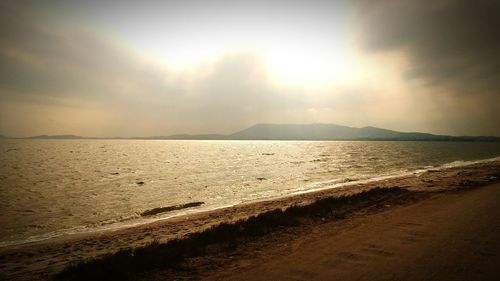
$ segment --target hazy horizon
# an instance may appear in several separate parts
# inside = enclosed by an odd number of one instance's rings
[[[380,0],[328,1],[140,1],[88,1],[74,2],[47,0],[43,1],[1,1],[0,11],[0,134],[17,137],[70,134],[97,137],[157,136],[179,134],[229,134],[259,123],[331,123],[354,127],[370,126],[400,131],[452,135],[500,135],[497,110],[500,103],[500,37],[496,36],[500,20],[500,3],[493,1],[442,0],[433,2]]]
[[[390,132],[406,134],[429,134],[436,137],[442,136],[447,137],[457,137],[456,141],[467,141],[467,139],[460,139],[463,137],[477,138],[484,137],[489,137],[500,138],[499,136],[493,135],[445,135],[433,134],[429,132],[403,131],[392,130],[389,128],[382,128],[373,126],[351,127],[340,124],[326,123],[279,123],[258,123],[229,133],[209,132],[202,132],[189,134],[181,133],[177,133],[165,135],[157,135],[103,136],[81,135],[68,133],[55,135],[47,134],[43,134],[19,137],[0,134],[1,137],[12,139],[34,138],[43,137],[74,137],[92,139],[133,139],[140,138],[152,139],[166,137],[189,136],[198,138],[186,138],[186,140],[218,140],[218,138],[212,139],[213,136],[230,137],[247,131],[260,126],[292,126],[292,128],[288,128],[288,133],[294,132],[300,134],[300,136],[286,136],[278,137],[284,132],[273,132],[279,134],[271,136],[266,130],[262,131],[262,129],[253,132],[251,137],[247,138],[240,136],[233,138],[223,138],[219,140],[358,140],[367,140],[371,138],[374,140],[398,140],[394,136],[388,135],[383,136],[377,135],[358,137],[346,138],[341,131],[331,131],[330,126],[320,133],[328,134],[330,137],[324,136],[320,138],[316,136],[307,134],[309,127],[314,125],[331,126],[341,128],[347,128],[356,130],[371,129],[377,129],[377,133],[384,132]],[[402,139],[400,135],[399,140],[432,140],[430,139],[420,139],[413,136],[408,136]],[[300,132],[295,130],[297,126],[301,126],[304,131]],[[319,133],[316,129],[312,129],[315,134]],[[173,140],[182,140],[183,138],[179,139],[175,138],[170,138]],[[376,132],[366,132],[372,134]],[[199,138],[197,137],[207,137],[209,138]]]
[[[11,138],[25,138],[41,136],[72,136],[90,138],[126,138],[159,137],[182,135],[229,135],[255,126],[264,124],[267,125],[313,125],[315,124],[330,125],[353,128],[357,129],[366,128],[376,128],[384,130],[394,131],[404,133],[424,133],[428,134],[439,135],[439,134],[431,132],[423,131],[417,131],[413,130],[403,131],[394,130],[390,128],[383,128],[369,125],[356,127],[354,126],[349,126],[341,124],[329,123],[314,122],[312,123],[258,123],[226,133],[214,132],[206,132],[180,133],[163,134],[153,135],[123,135],[119,136],[107,135],[98,136],[90,135],[82,135],[70,133],[51,134],[43,133],[37,135],[33,135],[19,136],[3,134],[0,131],[0,136]],[[446,135],[449,136],[489,136],[500,137],[500,135]]]

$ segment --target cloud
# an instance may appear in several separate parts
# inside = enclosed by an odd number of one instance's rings
[[[66,97],[82,99],[104,97],[110,98],[116,95],[123,95],[127,88],[137,87],[147,90],[154,90],[165,87],[168,74],[157,71],[151,71],[151,66],[141,63],[135,54],[118,43],[96,32],[79,28],[57,25],[41,18],[30,10],[4,4],[2,8],[0,36],[0,86],[3,94],[11,94],[13,99],[25,95],[33,96]]]
[[[421,112],[433,118],[429,125],[440,131],[449,131],[461,134],[465,132],[472,134],[500,134],[500,126],[497,121],[498,117],[497,106],[500,102],[500,40],[497,29],[500,24],[500,2],[492,0],[471,1],[465,0],[451,0],[429,1],[407,0],[403,1],[383,0],[374,1],[361,0],[356,1],[358,38],[365,50],[372,53],[401,52],[406,56],[408,63],[404,73],[408,82],[417,81],[425,86],[412,94],[419,97],[419,102],[426,111]]]
[[[498,36],[498,26],[500,26],[500,2],[487,0],[478,1],[458,0],[423,1],[414,0],[396,1],[389,0],[369,1],[362,0],[357,2],[359,10],[359,24],[361,31],[360,39],[367,50],[376,51],[403,50],[407,53],[410,63],[410,67],[406,72],[408,78],[423,78],[430,86],[447,86],[454,94],[478,94],[494,91],[498,93],[497,89],[500,85],[500,36]]]
[[[38,11],[43,4],[3,1],[0,5],[0,133],[21,136],[40,134],[74,134],[98,136],[130,136],[163,135],[178,133],[229,133],[258,122],[294,123],[315,122],[336,123],[358,126],[372,125],[402,130],[418,130],[448,133],[474,133],[500,134],[500,129],[496,121],[496,106],[499,102],[498,87],[498,38],[489,36],[496,19],[490,19],[491,10],[486,1],[476,10],[470,8],[471,13],[482,13],[487,24],[464,18],[460,11],[466,12],[467,3],[444,1],[432,5],[415,1],[396,2],[388,1],[357,1],[359,36],[366,52],[364,57],[377,67],[368,67],[351,81],[342,81],[327,87],[311,88],[283,83],[273,79],[262,57],[249,51],[230,50],[208,59],[185,71],[172,70],[167,62],[154,61],[111,33],[81,20],[71,22],[71,13],[62,8],[58,12],[69,14],[60,18]],[[288,7],[295,9],[292,14],[303,16],[294,26],[313,19],[316,10],[311,6],[306,14],[296,5]],[[400,78],[401,63],[408,59],[406,77]],[[393,51],[404,53],[404,57],[383,55]],[[414,81],[425,81],[427,87],[415,86]]]
[[[0,100],[2,104],[0,126],[3,130],[19,135],[42,133],[75,133],[91,135],[149,135],[188,132],[229,132],[258,121],[265,121],[266,113],[301,104],[294,98],[293,91],[284,90],[272,85],[258,56],[242,52],[226,53],[192,72],[176,73],[143,58],[135,51],[100,33],[76,26],[55,24],[40,17],[28,8],[4,4],[2,8],[0,38]]]

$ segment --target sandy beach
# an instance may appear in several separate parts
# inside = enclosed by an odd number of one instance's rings
[[[29,244],[0,248],[0,265],[2,278],[9,280],[38,280],[49,279],[70,264],[83,260],[95,258],[124,249],[140,247],[155,241],[164,242],[208,229],[223,222],[232,222],[277,209],[284,209],[290,206],[310,204],[321,199],[353,194],[379,187],[400,188],[410,191],[401,195],[390,195],[366,202],[357,202],[359,206],[341,216],[312,218],[304,220],[299,227],[281,228],[257,239],[246,239],[231,250],[214,249],[199,257],[187,259],[179,269],[157,269],[138,275],[135,279],[152,280],[188,279],[281,280],[329,280],[333,279],[358,280],[494,280],[496,276],[493,265],[499,262],[497,238],[500,230],[496,202],[500,194],[498,185],[500,174],[500,161],[443,169],[438,169],[416,174],[364,183],[355,183],[341,187],[241,205],[109,232],[76,235]]]
[[[500,0],[395,1],[343,0],[217,1],[124,1],[0,0],[0,280],[33,281],[294,280],[435,280],[500,281],[500,35]]]
[[[500,183],[478,189],[452,194],[440,195],[412,204],[387,208],[388,210],[377,214],[354,218],[347,221],[320,224],[299,235],[284,235],[280,238],[274,237],[247,250],[258,254],[245,254],[228,260],[228,264],[221,264],[218,268],[199,273],[198,278],[209,280],[498,280],[500,273],[498,266],[500,262],[500,218],[497,206],[500,195]],[[157,280],[162,280],[161,274],[157,274]]]

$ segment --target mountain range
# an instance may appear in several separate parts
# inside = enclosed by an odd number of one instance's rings
[[[314,124],[257,124],[243,130],[230,134],[202,134],[196,135],[180,134],[165,136],[140,137],[120,138],[106,138],[84,137],[73,135],[44,135],[29,137],[26,139],[158,139],[181,140],[396,140],[407,141],[411,140],[440,141],[500,141],[500,138],[495,136],[459,136],[439,135],[417,132],[402,132],[369,126],[360,128],[331,124],[312,123]]]

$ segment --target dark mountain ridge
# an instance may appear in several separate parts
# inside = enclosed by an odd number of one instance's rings
[[[107,138],[85,137],[70,135],[43,135],[30,137],[27,139],[157,139],[180,140],[390,140],[409,141],[413,140],[422,141],[500,141],[500,138],[495,136],[460,136],[436,135],[428,133],[414,132],[402,132],[369,126],[360,128],[331,124],[316,123],[308,124],[266,124],[257,124],[243,130],[228,135],[218,134],[200,134],[196,135],[184,134],[179,134],[167,136],[137,137],[123,138],[115,137]]]
[[[469,141],[473,140],[488,141],[498,141],[500,138],[492,136],[459,136],[435,135],[427,133],[413,132],[401,132],[368,126],[368,127],[357,128],[333,124],[328,124],[315,123],[311,124],[258,124],[228,136],[232,139],[291,140],[416,140]]]

